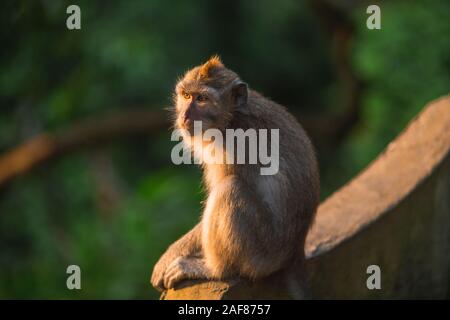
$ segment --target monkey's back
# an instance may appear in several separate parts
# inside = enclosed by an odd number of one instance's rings
[[[259,170],[261,166],[254,166],[252,170],[247,167],[242,173],[248,175],[251,171],[251,177],[244,177],[272,210],[280,216],[275,217],[280,225],[280,231],[289,235],[284,237],[281,245],[284,249],[298,243],[302,250],[307,231],[311,225],[319,203],[320,184],[319,179],[319,171],[314,149],[308,136],[297,120],[282,106],[250,89],[247,108],[246,112],[236,119],[232,125],[235,128],[250,129],[279,129],[279,171],[275,175],[262,176]],[[268,148],[270,152],[270,138]]]

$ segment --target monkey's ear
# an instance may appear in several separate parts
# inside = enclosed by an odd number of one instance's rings
[[[236,109],[239,109],[245,107],[247,103],[248,97],[248,86],[245,82],[239,81],[237,83],[233,85],[231,92],[233,101],[236,107]]]

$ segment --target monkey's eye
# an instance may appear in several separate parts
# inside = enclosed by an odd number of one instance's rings
[[[197,96],[197,101],[202,102],[206,101],[207,100],[209,99],[204,95],[201,95],[201,94]]]
[[[187,93],[188,92],[183,92],[182,94],[184,98],[188,100],[189,99],[191,98],[191,94]]]

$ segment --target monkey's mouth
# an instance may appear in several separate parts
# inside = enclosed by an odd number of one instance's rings
[[[188,119],[184,119],[186,120],[182,121],[182,124],[185,129],[188,129],[192,127],[193,125],[193,124],[192,120]]]
[[[201,122],[203,127],[204,123],[204,122],[200,120],[189,118],[180,118],[178,121],[180,127],[184,129],[188,129],[192,127],[193,129],[195,123]]]
[[[194,136],[195,135],[194,124],[192,120],[188,119],[179,119],[178,122],[178,128],[187,132],[190,136]]]
[[[201,136],[209,129],[210,129],[209,125],[211,125],[207,122],[202,120],[186,119],[180,119],[177,121],[178,127],[179,129],[187,131],[191,136]]]
[[[190,119],[178,118],[177,120],[177,124],[178,128],[183,129],[189,129],[192,125],[191,121]]]

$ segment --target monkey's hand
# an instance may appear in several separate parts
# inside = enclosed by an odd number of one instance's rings
[[[205,279],[210,278],[210,274],[207,269],[202,259],[194,257],[177,257],[168,267],[164,275],[164,287],[168,289],[173,288],[175,284],[183,280],[188,279]]]
[[[151,280],[152,285],[158,290],[162,291],[167,288],[164,284],[164,278],[166,273],[168,269],[173,263],[175,261],[180,258],[189,256],[198,257],[201,255],[201,247],[200,243],[201,227],[200,222],[189,232],[170,246],[158,261],[153,270]]]
[[[164,275],[169,265],[173,260],[169,260],[164,256],[162,256],[153,269],[152,275],[151,278],[151,283],[157,290],[162,291],[165,289],[164,286]]]
[[[165,276],[170,266],[176,261],[182,258],[181,254],[176,247],[170,247],[161,257],[154,267],[151,278],[151,283],[157,290],[162,291],[169,288],[166,287],[164,282]]]

